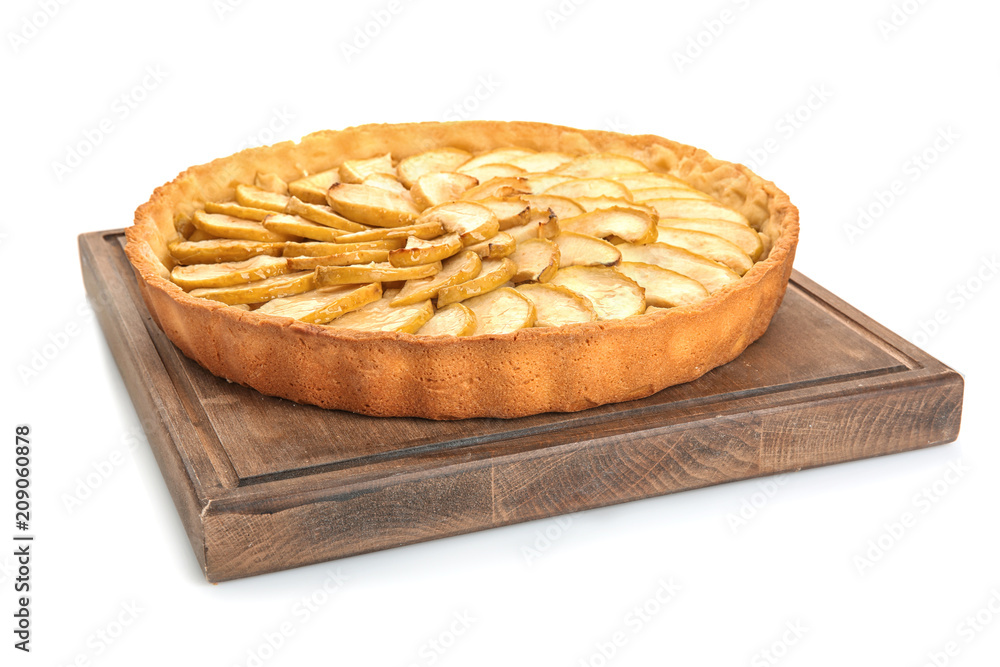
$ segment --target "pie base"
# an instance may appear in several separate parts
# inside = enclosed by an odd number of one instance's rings
[[[181,351],[217,376],[293,401],[376,416],[403,416],[443,419],[483,417],[512,418],[553,411],[569,412],[648,396],[667,387],[692,380],[736,357],[763,333],[780,304],[788,282],[798,236],[798,212],[784,192],[740,165],[717,160],[702,150],[650,135],[635,136],[524,122],[470,121],[367,126],[311,134],[299,141],[248,150],[189,169],[159,189],[136,212],[134,225],[126,230],[126,252],[135,270],[143,298],[154,320]],[[347,157],[364,158],[390,152],[397,159],[442,146],[454,146],[474,153],[504,146],[522,146],[542,151],[619,153],[642,161],[653,170],[671,173],[745,215],[764,237],[765,254],[744,276],[696,304],[625,319],[457,338],[340,330],[246,311],[188,295],[168,278],[173,263],[166,246],[174,234],[174,212],[191,213],[205,202],[232,199],[237,182],[252,182],[257,171],[276,173],[287,181],[332,167]]]

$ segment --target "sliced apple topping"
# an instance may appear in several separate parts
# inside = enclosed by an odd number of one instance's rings
[[[646,306],[643,288],[613,267],[571,266],[558,270],[549,283],[564,287],[588,299],[593,306],[599,320],[621,319],[643,313]]]
[[[220,203],[210,202],[206,202],[204,209],[206,213],[215,214],[223,214],[238,218],[260,222],[273,212],[265,209],[251,208],[243,206],[235,202],[226,202]]]
[[[276,174],[272,173],[263,173],[259,172],[255,175],[254,182],[255,187],[265,191],[277,194],[285,195],[289,195],[289,187],[286,181]]]
[[[665,226],[670,224],[667,218],[709,218],[733,221],[749,226],[749,221],[741,214],[715,201],[707,201],[695,199],[652,199],[642,202],[656,210],[660,218],[659,224]]]
[[[660,186],[662,187],[639,188],[632,191],[634,201],[638,202],[642,202],[654,199],[662,199],[666,198],[675,199],[698,199],[712,201],[712,197],[692,188],[682,187],[676,187]]]
[[[546,282],[553,276],[560,266],[560,254],[559,247],[550,240],[538,238],[536,239],[529,239],[517,244],[516,251],[509,257],[517,265],[517,272],[509,279],[516,284],[527,282]]]
[[[490,150],[473,157],[463,164],[461,170],[467,169],[489,164],[494,164],[509,163],[513,160],[530,156],[536,154],[536,151],[518,147],[507,147]]]
[[[346,232],[359,232],[367,230],[366,226],[347,219],[334,212],[330,207],[323,204],[313,204],[304,202],[293,196],[287,201],[285,212],[290,215],[296,215],[312,222]]]
[[[437,303],[439,307],[452,303],[463,301],[472,297],[484,294],[497,288],[511,279],[517,271],[517,266],[509,257],[499,259],[490,259],[482,262],[481,270],[476,278],[440,289],[437,294]]]
[[[330,322],[326,326],[338,329],[408,333],[416,333],[430,320],[434,313],[434,308],[429,300],[409,305],[397,306],[391,305],[397,290],[387,290],[380,299],[343,315]]]
[[[261,223],[242,219],[223,214],[211,214],[200,211],[196,211],[191,220],[197,229],[217,237],[255,241],[274,242],[288,241],[298,238],[289,235],[273,232],[265,228]]]
[[[553,186],[546,190],[544,194],[566,197],[572,199],[579,197],[615,197],[632,201],[632,194],[628,188],[615,181],[602,178],[590,178],[588,179],[574,179]]]
[[[517,286],[517,291],[527,297],[534,304],[536,311],[535,327],[554,327],[563,325],[593,321],[597,319],[597,314],[590,300],[564,287],[547,283],[527,283]]]
[[[399,195],[406,199],[412,200],[410,191],[393,175],[385,173],[374,173],[365,177],[361,184],[382,189]]]
[[[583,214],[584,210],[570,198],[555,195],[545,194],[530,194],[521,196],[521,198],[534,208],[543,210],[547,209],[552,211],[559,219],[574,217]]]
[[[241,261],[177,266],[171,271],[171,278],[175,284],[186,290],[208,287],[223,287],[251,282],[286,273],[289,271],[285,258],[262,255]]]
[[[643,211],[619,207],[605,209],[600,209],[578,216],[560,221],[560,230],[579,233],[602,238],[616,237],[631,243],[641,244],[656,241],[658,232],[655,219]]]
[[[271,213],[262,222],[263,226],[270,231],[291,236],[296,236],[317,241],[332,242],[347,232],[316,223],[296,215]]]
[[[574,177],[562,174],[546,173],[528,173],[522,176],[522,179],[526,184],[530,194],[542,194],[547,190],[555,186],[568,181],[576,180]]]
[[[686,249],[696,254],[726,265],[742,276],[753,266],[753,260],[736,245],[716,235],[699,231],[668,227],[659,227],[658,232],[658,242]]]
[[[702,219],[668,219],[669,226],[682,229],[689,229],[717,235],[736,245],[754,261],[758,260],[763,251],[763,246],[759,234],[751,228],[743,224],[724,220]]]
[[[168,249],[174,259],[180,264],[200,264],[242,261],[260,255],[281,256],[285,244],[233,239],[213,239],[201,241],[176,241],[169,244]]]
[[[389,261],[390,250],[381,249],[363,249],[359,250],[347,250],[335,253],[313,256],[305,255],[286,257],[290,271],[312,270],[321,266],[349,266],[361,264],[382,263]]]
[[[553,170],[555,172],[581,178],[603,178],[621,174],[649,171],[647,167],[642,163],[632,158],[613,153],[594,153],[578,157]]]
[[[381,298],[382,290],[380,282],[363,285],[345,285],[315,289],[298,295],[274,299],[262,305],[256,312],[269,315],[288,317],[309,323],[324,324],[344,314],[358,309]]]
[[[488,198],[499,197],[506,197],[518,194],[528,194],[528,188],[524,179],[517,177],[496,177],[480,183],[480,184],[465,191],[462,196],[462,200],[475,201]]]
[[[465,305],[461,303],[454,303],[437,310],[431,319],[416,332],[420,335],[455,336],[459,337],[471,335],[475,332],[477,320],[475,314]]]
[[[556,215],[550,210],[540,212],[536,209],[531,209],[532,213],[532,218],[528,223],[516,227],[512,227],[505,230],[515,241],[519,243],[532,238],[554,238],[559,234],[560,230]]]
[[[561,232],[554,240],[560,251],[560,268],[571,266],[615,266],[623,259],[621,253],[615,245],[594,236],[570,232]]]
[[[387,174],[395,178],[396,170],[393,166],[391,155],[387,154],[365,159],[348,160],[342,163],[339,169],[339,180],[344,183],[357,184],[363,183],[366,177],[376,174]]]
[[[317,286],[323,287],[334,285],[373,282],[402,281],[430,277],[441,271],[442,266],[440,262],[408,267],[396,267],[388,263],[376,263],[345,266],[319,266],[315,268]]]
[[[415,266],[443,261],[462,250],[463,244],[458,233],[450,233],[429,241],[418,239],[414,237],[409,237],[404,248],[396,249],[389,252],[389,263],[397,267]]]
[[[549,172],[567,162],[572,160],[574,156],[559,152],[538,152],[524,155],[518,157],[508,158],[508,163],[521,168],[526,172],[531,173],[538,173]]]
[[[429,278],[414,280],[408,280],[393,300],[393,305],[405,305],[417,303],[435,297],[441,289],[467,282],[480,274],[482,266],[482,259],[475,253],[467,250],[444,261],[440,272]]]
[[[412,188],[421,176],[432,173],[443,172],[455,172],[457,168],[468,161],[473,156],[465,150],[448,147],[429,151],[402,159],[397,166],[397,171],[401,182],[408,188]]]
[[[435,238],[444,233],[444,227],[438,222],[430,221],[407,226],[391,228],[377,228],[346,234],[336,240],[341,243],[396,239],[405,239],[411,236],[417,238],[426,240]]]
[[[476,324],[475,334],[505,334],[533,326],[536,319],[535,307],[531,300],[511,287],[503,287],[468,299],[464,304],[475,314]]]
[[[486,241],[468,246],[466,249],[474,252],[483,259],[497,259],[509,256],[516,250],[517,243],[511,235],[505,232],[501,232]]]
[[[645,245],[637,245],[625,244],[618,246],[624,261],[652,264],[671,270],[698,281],[712,294],[731,282],[739,279],[739,275],[727,266],[680,248],[661,243],[654,243]]]
[[[490,209],[498,219],[499,227],[501,231],[511,227],[519,226],[527,223],[530,219],[532,212],[532,208],[524,199],[516,197],[499,198],[493,197],[477,200],[477,203]]]
[[[526,173],[524,169],[510,164],[500,163],[492,163],[468,167],[465,166],[459,167],[458,172],[474,177],[479,182],[486,182],[494,178],[511,177],[515,177],[520,176]]]
[[[238,203],[242,206],[250,208],[262,209],[277,212],[284,212],[288,201],[288,196],[267,191],[253,186],[240,184],[236,186],[236,198]]]
[[[380,227],[396,227],[415,224],[419,212],[413,202],[399,194],[367,185],[338,183],[331,186],[327,193],[328,204],[334,212],[357,223]]]
[[[285,243],[283,253],[285,257],[314,256],[321,256],[359,251],[374,250],[387,251],[405,247],[406,239],[382,239],[378,240],[355,243],[320,242],[311,242],[305,243],[291,242]]]
[[[296,197],[302,201],[308,203],[325,205],[327,201],[326,196],[327,191],[334,183],[339,182],[339,169],[335,168],[304,177],[288,183],[288,191],[290,195]]]
[[[479,183],[476,177],[466,174],[451,172],[437,172],[421,176],[411,190],[413,201],[419,208],[424,209],[455,200],[460,199],[465,192]]]
[[[681,179],[672,175],[660,172],[644,171],[625,174],[612,175],[608,177],[621,183],[634,192],[639,189],[657,187],[665,187],[693,189],[691,186]]]
[[[576,197],[573,201],[587,213],[598,210],[618,207],[631,209],[644,212],[658,221],[658,215],[654,209],[641,203],[632,201],[622,198],[600,196],[602,197]]]
[[[315,275],[313,271],[302,271],[273,277],[240,285],[210,288],[198,288],[188,292],[190,296],[213,300],[232,305],[262,303],[277,298],[290,296],[306,292],[315,288]]]
[[[681,274],[655,265],[638,262],[623,262],[616,267],[622,273],[644,288],[647,305],[666,308],[688,305],[699,301],[709,296],[707,289],[699,282]]]
[[[484,241],[496,235],[499,230],[499,223],[496,216],[490,209],[475,202],[463,201],[456,201],[438,205],[426,210],[420,215],[419,222],[439,222],[447,232],[459,235],[463,245],[470,245]]]

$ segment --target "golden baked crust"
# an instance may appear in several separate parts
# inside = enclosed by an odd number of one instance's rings
[[[733,359],[764,333],[785,292],[798,237],[798,212],[783,192],[742,165],[717,160],[704,151],[651,135],[627,135],[524,122],[471,121],[365,126],[311,134],[299,141],[254,148],[189,169],[154,192],[150,200],[137,209],[133,226],[127,229],[126,253],[136,271],[141,293],[155,321],[181,350],[215,375],[294,401],[377,416],[414,416],[435,419],[482,417],[511,418],[551,411],[572,411],[648,396],[669,386],[689,381]],[[209,201],[232,199],[236,183],[252,182],[257,171],[273,173],[288,181],[328,169],[348,158],[364,158],[390,153],[396,160],[446,145],[474,153],[508,145],[569,153],[612,152],[635,158],[655,171],[669,172],[743,214],[761,234],[766,248],[748,273],[698,303],[630,318],[543,328],[529,328],[506,334],[445,338],[399,333],[344,330],[261,314],[190,296],[169,279],[174,263],[166,245],[175,234],[174,215],[192,213]]]

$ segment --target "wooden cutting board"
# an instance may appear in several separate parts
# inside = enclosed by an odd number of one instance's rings
[[[83,234],[79,240],[84,283],[207,580],[222,581],[438,538],[726,482],[921,448],[953,441],[959,432],[963,392],[963,377],[799,274],[794,274],[783,304],[766,334],[734,361],[694,381],[644,399],[570,414],[546,414],[513,420],[483,419],[443,422],[403,418],[375,418],[295,404],[219,379],[182,355],[150,319],[123,251],[122,230]]]

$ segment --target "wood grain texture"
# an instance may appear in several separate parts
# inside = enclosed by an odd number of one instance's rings
[[[549,413],[515,420],[482,419],[451,421],[370,417],[294,404],[216,378],[182,355],[161,332],[142,303],[118,230],[81,235],[79,239],[84,282],[202,568],[210,581],[220,581],[529,520],[731,481],[920,448],[955,440],[960,424],[963,387],[962,377],[797,273],[766,335],[734,361],[688,384],[672,387],[645,399],[568,414]]]

